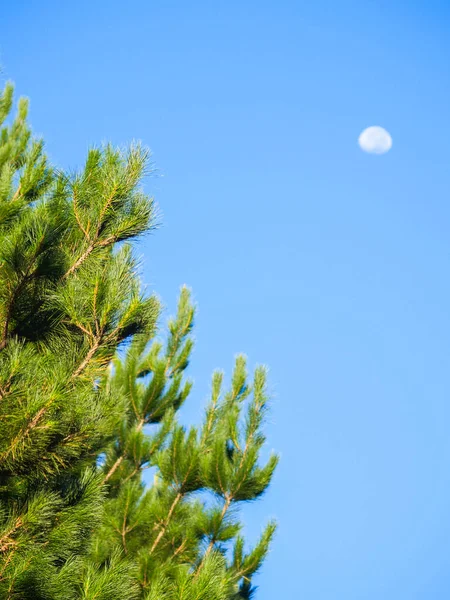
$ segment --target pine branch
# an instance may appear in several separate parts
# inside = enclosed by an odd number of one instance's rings
[[[102,482],[103,485],[109,480],[118,468],[127,457],[128,451],[128,445],[126,445],[121,455],[117,459],[104,478]],[[145,420],[141,419],[136,427],[136,431],[140,431],[145,424]]]
[[[154,551],[158,545],[162,538],[169,524],[170,520],[177,505],[183,496],[182,492],[178,492],[173,501],[171,505],[167,516],[161,529],[160,530],[151,547],[149,552],[150,556]]]
[[[19,516],[15,522],[13,526],[4,534],[0,538],[0,552],[3,553],[7,551],[11,546],[17,545],[17,543],[12,537],[15,532],[21,527],[23,526],[23,521]]]
[[[96,352],[99,348],[101,342],[101,338],[95,338],[94,342],[83,360],[79,365],[72,375],[72,379],[77,379],[86,368]]]
[[[232,496],[227,496],[220,516],[219,527],[222,523],[229,509],[232,502]],[[212,550],[216,542],[215,538],[212,537],[205,552],[202,560],[198,568],[199,569],[201,568],[208,556]]]
[[[5,462],[5,460],[12,454],[13,456],[15,450],[21,441],[25,440],[29,435],[31,431],[35,428],[41,419],[48,410],[51,405],[56,398],[53,398],[35,414],[33,418],[21,432],[11,441],[9,446],[7,450],[0,455],[0,464]]]

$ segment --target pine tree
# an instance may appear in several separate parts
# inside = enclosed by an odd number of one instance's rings
[[[143,193],[139,185],[148,168],[148,152],[136,145],[123,153],[108,146],[90,150],[82,172],[70,176],[51,167],[44,154],[42,141],[33,139],[27,123],[27,102],[20,99],[16,116],[7,124],[13,102],[13,87],[7,84],[0,102],[0,599],[68,599],[226,600],[250,598],[253,592],[251,581],[266,555],[275,527],[270,522],[253,550],[245,551],[237,507],[261,496],[268,487],[278,459],[273,455],[263,467],[258,460],[264,441],[262,427],[267,404],[266,371],[259,367],[249,384],[244,356],[237,357],[229,392],[222,393],[222,373],[214,373],[210,401],[201,427],[187,429],[178,424],[176,412],[191,392],[191,383],[184,378],[193,345],[191,334],[195,311],[187,289],[182,289],[176,318],[170,321],[164,345],[157,337],[160,307],[156,297],[142,293],[132,241],[155,227],[154,201]],[[154,472],[154,485],[143,484],[143,473],[148,468]]]

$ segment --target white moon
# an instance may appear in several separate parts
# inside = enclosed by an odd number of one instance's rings
[[[388,131],[381,127],[377,126],[371,126],[362,131],[358,139],[359,145],[364,152],[375,154],[383,154],[389,151],[392,146],[392,138]]]

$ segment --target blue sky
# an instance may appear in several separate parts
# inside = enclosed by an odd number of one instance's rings
[[[49,154],[58,165],[74,169],[82,164],[88,146],[107,140],[121,145],[138,138],[152,148],[159,175],[145,184],[155,194],[163,215],[163,227],[140,247],[145,259],[144,279],[173,310],[180,284],[192,286],[199,308],[196,331],[197,344],[191,372],[196,384],[185,418],[198,419],[208,391],[210,373],[216,366],[230,371],[235,353],[245,351],[252,363],[268,363],[274,399],[268,430],[269,445],[281,452],[282,460],[272,488],[264,500],[246,511],[247,530],[253,538],[269,515],[279,518],[280,527],[273,550],[258,580],[258,599],[359,600],[428,600],[446,598],[450,592],[450,147],[450,10],[446,2],[343,0],[249,2],[79,0],[76,4],[45,0],[10,4],[3,10],[0,55],[4,78],[15,79],[18,92],[30,96],[33,128],[45,137]],[[356,144],[361,131],[372,124],[384,126],[393,136],[393,150],[382,156],[365,155]]]

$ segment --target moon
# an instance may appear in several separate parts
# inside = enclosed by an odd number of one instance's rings
[[[372,126],[363,130],[358,139],[359,146],[365,152],[373,154],[383,154],[389,151],[392,146],[392,140],[391,136],[387,130],[379,126]]]

